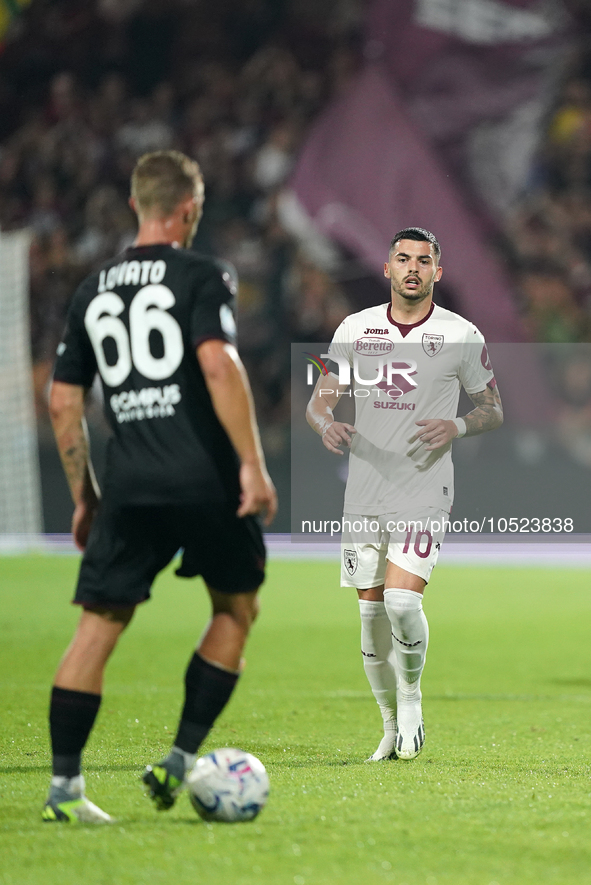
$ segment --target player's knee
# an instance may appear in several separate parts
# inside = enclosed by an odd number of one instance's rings
[[[257,593],[241,595],[234,610],[233,615],[245,632],[249,632],[260,611],[260,603]]]
[[[251,625],[256,620],[260,612],[260,600],[258,594],[254,593],[252,599],[250,608],[251,620]]]
[[[384,602],[387,613],[391,623],[399,629],[404,635],[408,632],[420,617],[422,613],[422,596],[417,592],[399,588],[386,588],[384,591]]]
[[[232,595],[224,595],[216,593],[212,593],[213,608],[214,617],[217,615],[229,616],[237,627],[247,635],[259,612],[259,599],[256,591],[251,593],[243,593]]]
[[[99,618],[104,622],[125,627],[129,624],[133,615],[135,610],[135,606],[112,608],[96,605],[85,605],[83,608],[84,614],[93,615]]]

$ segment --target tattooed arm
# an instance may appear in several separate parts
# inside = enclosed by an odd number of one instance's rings
[[[72,530],[76,544],[81,550],[85,549],[88,536],[100,497],[100,494],[90,459],[87,432],[84,416],[84,404],[85,390],[81,386],[54,381],[50,393],[50,415],[57,445],[75,507],[72,524]]]
[[[498,389],[493,379],[493,386],[487,385],[483,391],[469,395],[476,408],[463,417],[466,427],[466,436],[474,436],[498,428],[503,422],[503,409]],[[423,443],[427,443],[426,450],[431,451],[447,445],[458,435],[458,429],[455,421],[440,419],[427,419],[415,422],[421,428],[413,438],[412,442],[420,439]]]
[[[476,408],[463,417],[466,424],[466,436],[474,436],[500,427],[503,422],[503,409],[497,386],[487,387],[479,393],[469,395]]]

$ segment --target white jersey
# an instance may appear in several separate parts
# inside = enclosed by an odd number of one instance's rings
[[[345,383],[349,374],[356,408],[355,426],[357,431],[352,440],[344,511],[354,514],[412,513],[425,506],[451,510],[454,492],[451,445],[428,452],[425,444],[409,442],[420,429],[415,422],[424,419],[452,419],[456,417],[461,385],[470,394],[482,392],[488,384],[494,385],[494,377],[483,336],[475,326],[456,314],[435,305],[422,321],[411,325],[397,324],[391,317],[390,304],[384,304],[349,315],[337,329],[329,349],[330,371]]]

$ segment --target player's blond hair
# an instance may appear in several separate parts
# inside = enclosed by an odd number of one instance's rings
[[[180,151],[172,150],[163,150],[145,154],[138,160],[131,177],[131,195],[135,200],[139,213],[164,217],[170,216],[181,201],[192,195],[199,200],[203,200],[203,181],[199,165]]]

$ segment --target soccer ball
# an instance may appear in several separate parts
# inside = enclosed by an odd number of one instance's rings
[[[269,780],[265,768],[258,758],[251,754],[235,748],[222,748],[214,751],[198,759],[194,767],[187,777],[187,783],[190,800],[197,813],[205,820],[232,822],[250,820],[256,817],[266,803],[269,792]]]

